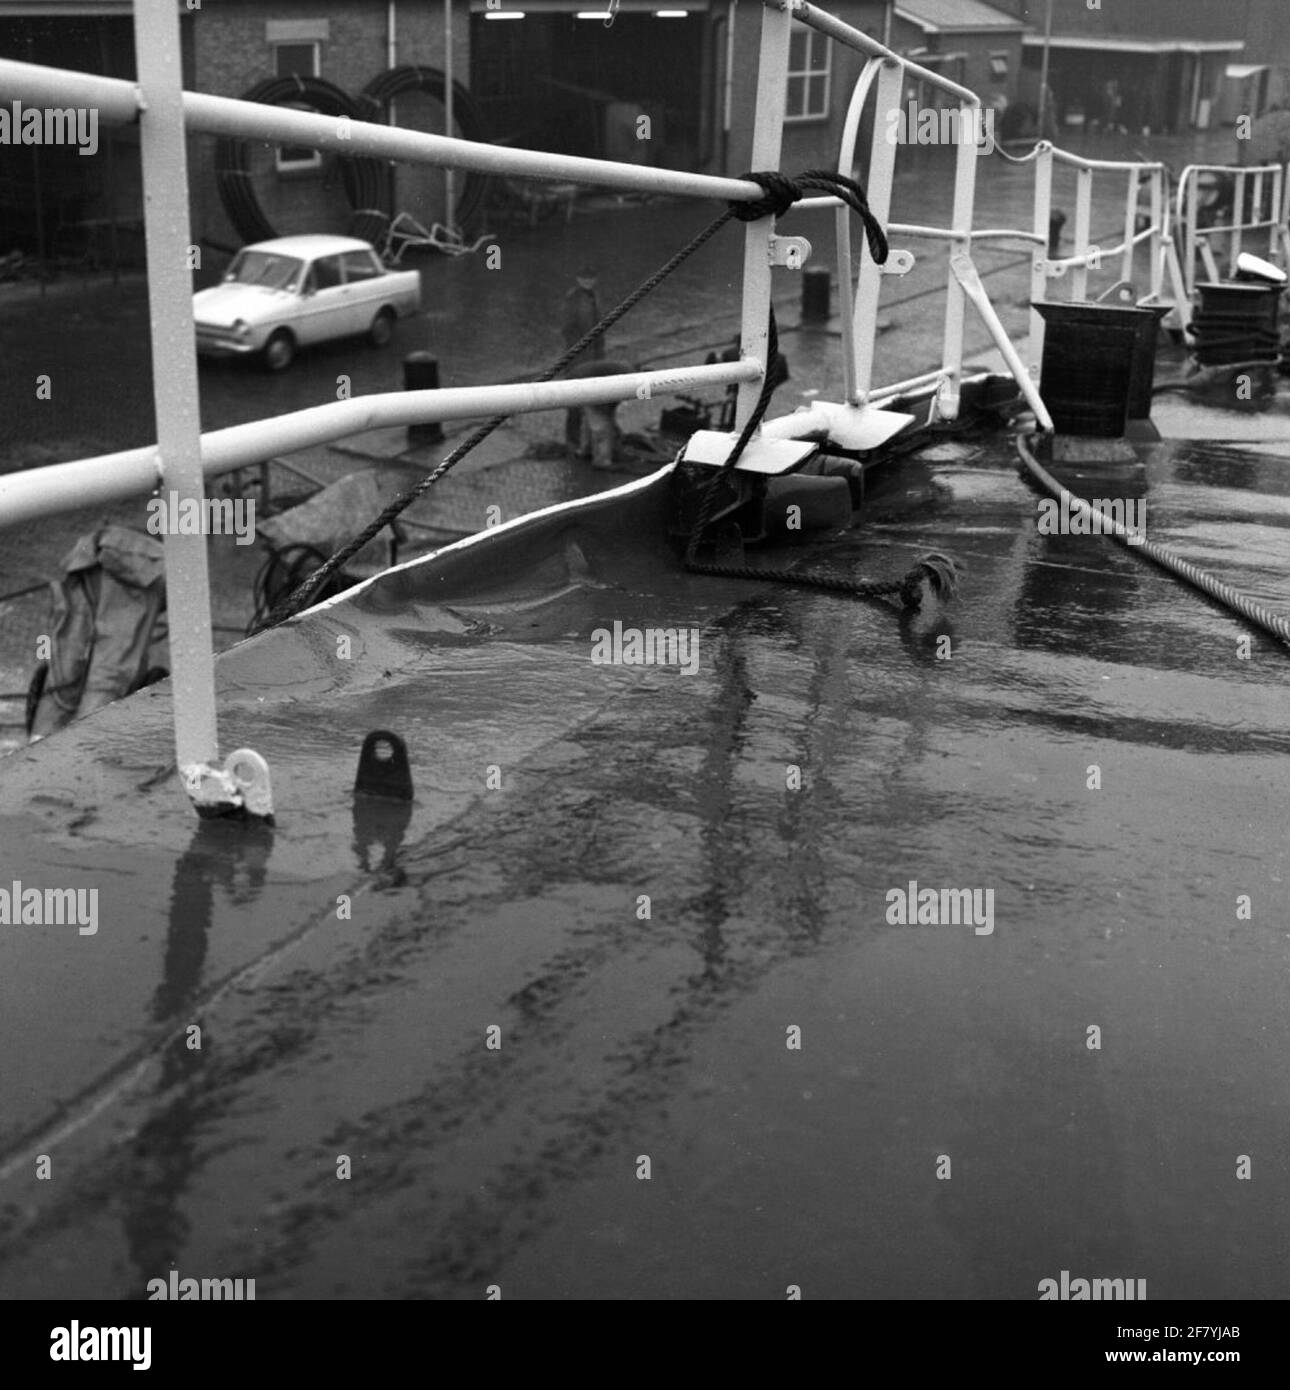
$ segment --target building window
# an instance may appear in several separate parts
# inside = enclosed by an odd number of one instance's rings
[[[1007,52],[991,52],[989,56],[989,70],[992,83],[998,86],[1006,83],[1008,77],[1009,61]]]
[[[800,121],[826,118],[829,113],[831,62],[831,48],[829,39],[819,32],[800,28],[791,34],[788,69],[786,121]]]
[[[320,75],[320,43],[315,41],[283,42],[274,44],[274,70],[277,77],[301,76],[316,77]],[[293,174],[320,168],[322,163],[321,151],[302,147],[281,146],[276,151],[276,167],[279,173]],[[299,110],[312,110],[306,103],[283,103]]]

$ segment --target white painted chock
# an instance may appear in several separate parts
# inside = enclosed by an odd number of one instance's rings
[[[734,471],[769,476],[779,476],[796,471],[819,451],[816,444],[791,438],[768,437],[765,425],[761,432],[751,439],[735,466]],[[682,461],[720,468],[725,466],[739,435],[720,431],[700,430],[691,436],[681,455]]]
[[[269,768],[264,758],[253,750],[242,747],[229,755],[223,769],[197,763],[182,769],[184,786],[200,817],[215,817],[242,812],[264,820],[272,820],[273,808]]]
[[[864,451],[880,447],[914,421],[913,415],[868,405],[854,405],[815,400],[810,406],[800,408],[791,415],[763,424],[762,435],[778,439],[796,439],[823,432],[831,443],[848,450]]]

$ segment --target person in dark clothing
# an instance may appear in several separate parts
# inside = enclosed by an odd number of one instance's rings
[[[596,275],[592,269],[585,267],[578,271],[575,284],[564,297],[561,329],[565,349],[571,348],[599,321],[602,315],[596,291]],[[566,411],[566,444],[577,454],[583,445],[582,412],[577,407]],[[575,358],[571,366],[603,361],[607,356],[603,334]]]

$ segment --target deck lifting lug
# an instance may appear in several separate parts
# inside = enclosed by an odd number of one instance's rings
[[[413,786],[407,747],[402,737],[387,730],[374,730],[366,736],[362,745],[353,793],[409,802],[413,799]]]
[[[894,249],[889,252],[888,259],[879,267],[881,274],[902,277],[907,274],[913,269],[916,262],[913,253],[903,249],[898,250]]]
[[[200,763],[182,768],[184,786],[199,816],[205,819],[232,817],[253,817],[273,825],[273,804],[268,764],[260,754],[248,748],[241,748],[228,755],[223,770]]]
[[[773,266],[780,266],[793,270],[801,270],[810,256],[812,248],[810,242],[806,238],[796,236],[780,237],[772,234],[768,240],[768,253],[769,263]]]

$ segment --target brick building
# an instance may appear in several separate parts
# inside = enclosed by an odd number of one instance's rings
[[[1114,83],[1120,98],[1118,123],[1131,130],[1178,131],[1232,123],[1239,114],[1259,115],[1272,103],[1290,97],[1290,24],[1285,0],[1243,0],[1238,4],[1217,4],[1207,0],[1102,0],[1093,8],[1087,0],[994,0],[995,4],[1032,25],[1024,41],[1023,99],[1036,98],[1050,4],[1049,81],[1062,122],[1073,126],[1107,118],[1107,83]]]
[[[1024,20],[982,0],[896,0],[891,44],[903,55],[978,93],[984,103],[998,111],[1006,110],[1014,98],[1022,57],[1023,36],[1030,28]],[[920,105],[940,105],[934,90],[923,91],[920,83],[910,95]]]

